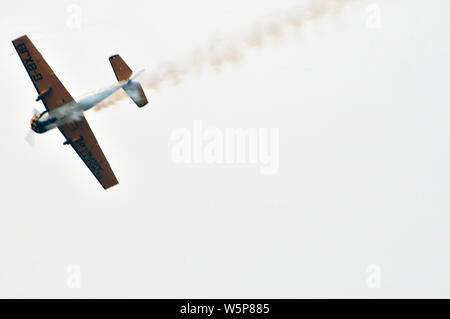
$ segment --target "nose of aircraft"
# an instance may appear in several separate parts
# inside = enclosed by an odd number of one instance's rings
[[[42,113],[40,113],[36,110],[34,110],[32,119],[31,119],[30,123],[31,129],[37,133],[41,133],[42,132],[40,123],[39,122],[39,118],[41,117]]]

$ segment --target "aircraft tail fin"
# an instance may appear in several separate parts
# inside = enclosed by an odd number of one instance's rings
[[[139,71],[135,76],[131,77],[133,73],[132,71],[119,55],[114,55],[109,58],[110,62],[115,74],[118,81],[128,81],[128,83],[122,87],[127,94],[135,103],[139,107],[145,106],[148,102],[142,87],[139,82],[132,80],[140,74]]]

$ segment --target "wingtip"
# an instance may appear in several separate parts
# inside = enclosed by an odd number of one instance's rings
[[[113,187],[119,184],[119,183],[116,179],[115,183],[112,183],[108,185],[103,185],[102,183],[103,188],[105,189],[103,190],[108,190],[108,189]]]
[[[21,36],[16,38],[17,39],[15,39],[11,41],[12,43],[16,42],[16,41],[24,38],[28,38],[26,34],[25,34]]]

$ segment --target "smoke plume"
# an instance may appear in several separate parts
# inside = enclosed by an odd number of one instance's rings
[[[210,40],[204,47],[197,48],[189,54],[174,61],[168,61],[159,65],[154,69],[146,72],[137,79],[147,91],[158,89],[162,84],[177,85],[188,75],[194,72],[208,68],[220,72],[223,66],[229,64],[236,65],[244,59],[245,53],[249,50],[262,49],[268,44],[281,39],[288,33],[297,33],[307,24],[338,13],[346,5],[354,0],[312,0],[304,4],[279,13],[258,23],[246,31],[235,37]],[[127,97],[126,93],[121,90],[112,96],[99,104],[94,108],[98,110],[113,105]]]

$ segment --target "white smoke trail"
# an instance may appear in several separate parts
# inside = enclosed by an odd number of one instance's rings
[[[287,32],[296,32],[300,31],[302,27],[308,23],[316,21],[328,16],[338,14],[343,7],[354,0],[312,0],[300,6],[291,8],[255,25],[246,32],[242,33],[238,36],[225,39],[216,39],[212,40],[203,48],[199,48],[195,50],[190,54],[175,61],[167,62],[161,64],[155,69],[150,72],[144,73],[138,80],[145,89],[157,89],[164,83],[175,85],[179,84],[185,76],[196,71],[209,67],[219,72],[224,64],[237,64],[243,60],[246,51],[250,49],[261,49],[268,43],[281,39]],[[98,105],[94,109],[99,110],[112,105],[128,97],[122,90]]]

